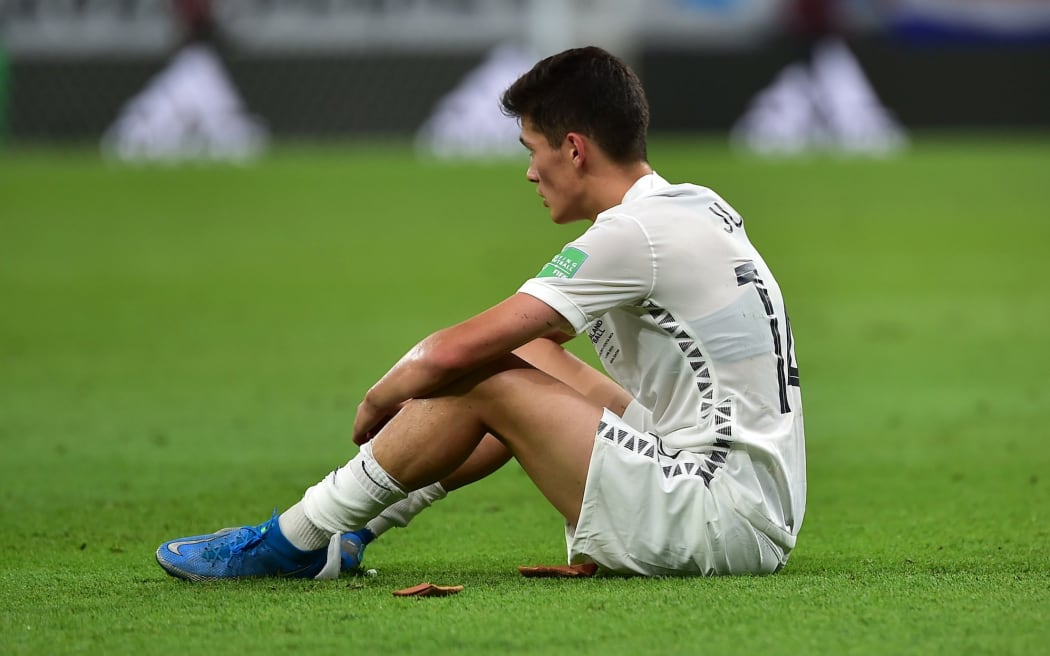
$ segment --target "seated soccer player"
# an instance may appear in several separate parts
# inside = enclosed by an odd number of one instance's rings
[[[422,339],[368,390],[358,407],[352,431],[360,452],[307,490],[299,502],[263,524],[165,542],[157,551],[158,563],[173,576],[196,580],[262,576],[330,577],[357,564],[372,535],[405,523],[448,491],[480,480],[513,457],[565,519],[569,563],[595,563],[601,571],[640,575],[708,575],[776,572],[788,560],[804,516],[806,486],[803,421],[793,339],[779,285],[745,233],[743,217],[710,188],[670,183],[653,171],[647,157],[648,105],[639,79],[621,61],[599,48],[568,50],[538,62],[503,94],[503,108],[521,123],[521,141],[531,156],[527,173],[557,225],[586,220],[586,229],[519,289],[494,307]],[[577,360],[561,344],[580,333],[593,343],[607,376]]]

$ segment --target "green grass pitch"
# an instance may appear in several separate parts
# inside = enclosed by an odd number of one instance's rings
[[[353,453],[348,434],[359,395],[417,339],[503,299],[585,226],[552,226],[525,175],[525,159],[491,166],[418,162],[404,145],[284,148],[255,165],[127,168],[103,164],[93,153],[19,149],[0,156],[0,654],[223,652],[341,654],[1043,653],[1050,641],[1050,405],[1050,140],[1044,135],[990,138],[919,137],[911,153],[884,161],[834,159],[772,162],[736,156],[712,139],[655,139],[651,159],[665,178],[711,185],[736,206],[781,282],[791,311],[806,410],[810,491],[807,517],[789,566],[776,576],[690,580],[662,579],[525,580],[515,566],[563,560],[562,522],[513,462],[488,481],[453,495],[406,530],[392,531],[370,548],[366,562],[379,576],[324,582],[273,580],[195,586],[168,578],[154,563],[153,550],[165,539],[263,520]],[[460,595],[441,599],[395,599],[390,591],[424,581],[466,586]]]

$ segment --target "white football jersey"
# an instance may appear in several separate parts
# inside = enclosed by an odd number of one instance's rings
[[[639,429],[660,436],[664,449],[709,453],[716,464],[732,449],[747,450],[755,469],[750,492],[758,496],[766,518],[795,535],[804,515],[806,488],[803,419],[793,338],[779,285],[745,233],[743,218],[711,189],[689,184],[671,184],[654,173],[637,180],[619,205],[598,214],[594,224],[518,290],[543,300],[565,317],[578,334],[588,334],[606,371],[648,411],[624,416]]]

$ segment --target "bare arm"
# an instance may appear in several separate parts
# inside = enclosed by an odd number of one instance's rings
[[[358,445],[368,441],[375,426],[394,413],[401,404],[409,399],[422,397],[537,338],[557,330],[567,333],[571,328],[566,320],[550,306],[527,294],[517,293],[499,304],[463,322],[432,334],[412,348],[367,392],[358,409],[353,428],[353,439]]]

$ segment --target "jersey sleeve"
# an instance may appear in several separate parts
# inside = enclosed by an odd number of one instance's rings
[[[570,243],[532,278],[524,283],[518,290],[542,300],[560,313],[573,327],[577,335],[596,318],[613,308],[636,303],[652,291],[654,271],[651,244],[643,228],[635,218],[623,215],[602,217],[578,239]]]

